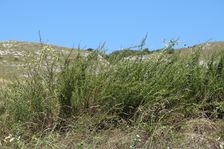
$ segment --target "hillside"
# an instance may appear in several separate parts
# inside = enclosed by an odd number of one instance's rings
[[[200,59],[202,62],[206,62],[207,61],[213,56],[216,58],[218,58],[220,54],[220,53],[224,52],[224,42],[206,42],[208,43],[204,43],[196,45],[190,47],[177,49],[173,49],[170,51],[169,52],[164,49],[160,49],[152,51],[149,51],[147,48],[142,50],[136,50],[128,49],[120,50],[112,52],[109,56],[109,61],[112,60],[112,61],[116,59],[117,60],[135,60],[139,59],[144,60],[157,60],[164,51],[165,50],[166,52],[171,54],[175,52],[176,53],[178,53],[181,59],[185,59],[189,57],[192,53],[196,52],[200,53]]]
[[[51,48],[56,52],[61,53],[61,55],[65,56],[70,54],[71,50],[76,52],[72,52],[73,55],[78,53],[78,49],[73,49],[67,48],[51,45],[43,44],[39,43],[25,42],[9,41],[5,41],[7,42],[0,42],[0,82],[7,81],[13,78],[18,77],[18,78],[23,77],[24,73],[25,71],[26,73],[26,68],[32,61],[37,60],[39,59],[44,48],[49,47],[47,48]],[[79,54],[80,54],[85,57],[91,52],[80,50],[79,49]]]
[[[220,53],[224,52],[224,42],[206,42],[208,43],[204,43],[197,45],[195,45],[191,47],[178,49],[176,50],[179,51],[183,54],[180,55],[189,55],[193,50],[197,50],[200,51],[200,56],[201,54],[200,58],[203,60],[207,60],[212,57],[210,56],[216,56],[220,55]]]
[[[6,41],[4,42],[0,42],[0,78],[7,78],[12,76],[17,72],[23,71],[23,69],[22,69],[25,65],[31,61],[31,58],[38,59],[44,47],[48,46],[52,48],[56,51],[61,52],[65,55],[68,55],[72,49],[51,45],[43,44],[39,43],[25,42],[10,41]],[[205,43],[186,48],[176,49],[176,51],[181,52],[183,56],[189,55],[194,49],[201,51],[201,55],[203,59],[207,59],[209,57],[214,54],[217,55],[221,52],[224,51],[224,42],[207,42],[209,43]],[[155,57],[160,53],[158,52],[149,51],[137,52],[139,51],[124,50],[123,52],[117,51],[119,52],[114,52],[108,56],[114,57],[112,56],[120,54],[125,59],[137,59],[137,58],[142,56],[143,59],[149,59]],[[81,55],[86,56],[91,52],[82,50],[81,52],[80,50]],[[73,49],[75,51],[78,49]]]
[[[68,57],[70,49],[53,46],[22,42],[1,42],[0,73],[1,77],[0,98],[0,148],[75,148],[82,149],[86,148],[131,149],[143,148],[162,149],[172,148],[179,149],[183,148],[190,149],[224,149],[224,60],[223,43],[208,43],[186,48],[173,50],[141,51],[125,50],[116,52],[106,56],[97,51],[81,51],[73,50],[72,54]]]

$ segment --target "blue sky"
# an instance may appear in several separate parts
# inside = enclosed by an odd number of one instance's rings
[[[169,40],[179,38],[182,44],[192,45],[207,41],[224,41],[224,9],[224,0],[0,0],[0,40],[11,40],[39,42],[38,31],[40,31],[43,41],[47,43],[68,47],[76,46],[80,45],[83,48],[94,48],[106,41],[106,47],[109,52],[122,48],[129,47],[139,43],[142,38],[148,33],[148,38],[145,46],[152,50],[163,47],[163,39]]]

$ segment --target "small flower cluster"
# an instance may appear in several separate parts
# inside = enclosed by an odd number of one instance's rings
[[[130,146],[131,149],[135,149],[138,143],[140,143],[142,141],[140,135],[137,134],[134,139],[132,144]]]
[[[3,142],[6,143],[10,143],[14,141],[19,141],[20,140],[20,136],[16,137],[11,134],[8,135],[8,136],[4,138]]]
[[[49,59],[54,60],[58,60],[59,58],[56,52],[53,48],[49,46],[44,46],[46,47],[43,47],[40,57],[40,62],[42,62],[44,60],[48,59],[51,60]]]

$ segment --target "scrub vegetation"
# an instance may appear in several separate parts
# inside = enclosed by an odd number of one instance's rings
[[[224,53],[221,47],[208,47],[207,43],[202,45],[178,50],[168,49],[164,49],[153,52],[141,47],[137,52],[129,49],[121,51],[117,51],[109,55],[102,52],[102,47],[96,50],[87,51],[90,52],[83,57],[83,51],[77,50],[71,50],[65,54],[59,50],[57,51],[51,46],[44,45],[37,59],[28,58],[29,64],[24,66],[23,76],[16,79],[9,79],[10,83],[5,82],[0,91],[0,148],[76,148],[80,149],[89,148],[163,148],[215,148],[224,148]]]

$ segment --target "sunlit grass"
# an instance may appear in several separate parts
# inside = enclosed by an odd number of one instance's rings
[[[33,146],[54,148],[56,143],[59,146],[60,139],[64,141],[64,147],[69,146],[61,136],[69,136],[67,142],[74,134],[81,135],[85,141],[85,135],[88,134],[95,136],[100,133],[115,129],[128,130],[131,132],[143,131],[134,133],[130,138],[128,143],[122,146],[127,147],[136,148],[140,146],[149,147],[153,147],[159,138],[164,139],[164,142],[157,142],[165,146],[174,141],[178,142],[181,135],[180,130],[184,131],[185,124],[194,125],[198,124],[187,123],[188,119],[201,118],[205,118],[209,121],[222,119],[224,111],[224,55],[221,54],[217,57],[211,57],[207,60],[206,67],[200,64],[201,56],[200,50],[195,49],[185,57],[179,52],[169,53],[165,51],[160,51],[151,55],[148,60],[141,60],[141,53],[137,59],[131,60],[125,59],[118,54],[118,60],[115,56],[107,63],[98,58],[106,57],[99,52],[95,51],[85,57],[78,54],[71,56],[62,56],[62,53],[56,53],[51,47],[45,46],[42,51],[39,59],[33,61],[31,65],[27,66],[29,70],[26,74],[26,78],[14,81],[5,88],[1,90],[0,97],[0,134],[1,144],[10,147],[28,147]],[[216,133],[212,134],[224,140],[221,129],[217,125]],[[70,146],[84,148],[79,139],[75,137],[76,142]],[[149,142],[144,146],[143,141]],[[87,143],[91,138],[87,138]]]

